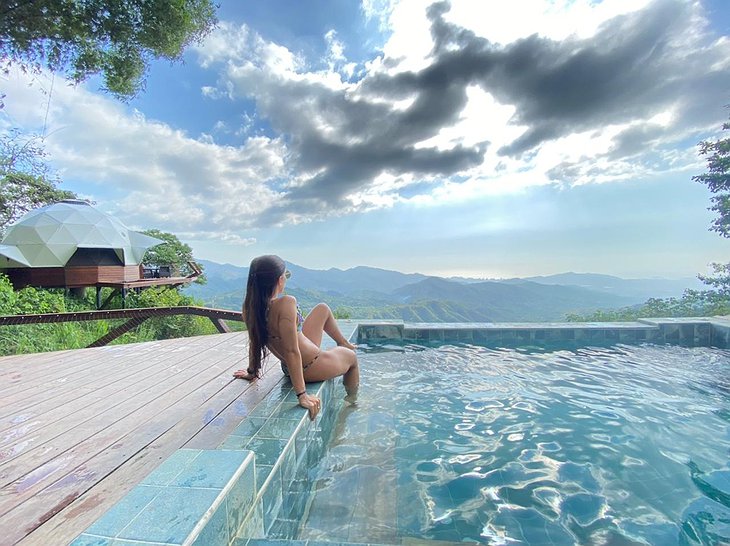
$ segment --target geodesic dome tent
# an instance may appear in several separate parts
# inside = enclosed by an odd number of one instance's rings
[[[121,221],[95,208],[85,201],[75,200],[65,200],[29,212],[9,228],[0,245],[0,270],[5,270],[11,278],[22,279],[20,283],[42,286],[78,286],[94,284],[100,281],[134,280],[140,278],[139,267],[147,249],[164,241],[129,230]],[[68,274],[61,275],[60,271],[75,269],[78,275],[81,267],[85,269],[84,279],[70,279]],[[104,272],[103,278],[93,278],[93,271],[100,273],[103,268]]]

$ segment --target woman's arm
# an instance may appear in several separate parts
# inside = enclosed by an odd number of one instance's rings
[[[298,334],[296,324],[297,309],[296,300],[293,296],[282,296],[280,304],[280,311],[278,315],[277,329],[281,338],[281,344],[278,351],[288,370],[295,393],[305,393],[298,397],[299,405],[309,410],[311,420],[315,418],[319,410],[321,403],[318,397],[311,396],[306,393],[305,382],[303,375],[303,364],[298,342]]]

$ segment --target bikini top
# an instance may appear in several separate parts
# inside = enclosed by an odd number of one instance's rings
[[[303,324],[304,319],[302,311],[300,306],[297,301],[296,308],[296,324],[297,332],[301,332]],[[280,340],[281,338],[280,336],[276,336],[270,335],[268,339]],[[268,316],[270,308],[270,305],[267,305],[266,314],[267,325],[268,323]]]

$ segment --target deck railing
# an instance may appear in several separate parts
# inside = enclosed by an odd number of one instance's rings
[[[191,315],[208,317],[220,333],[227,333],[231,331],[225,321],[230,320],[243,322],[242,313],[234,311],[192,306],[181,306],[179,307],[163,307],[128,309],[85,311],[57,313],[0,316],[0,326],[85,321],[131,319],[115,328],[88,346],[89,347],[97,347],[104,346],[120,336],[138,326],[149,318],[179,315]]]

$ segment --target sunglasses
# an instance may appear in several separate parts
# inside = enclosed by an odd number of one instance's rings
[[[285,270],[284,275],[285,278],[288,279],[291,277],[291,271],[287,270]]]

